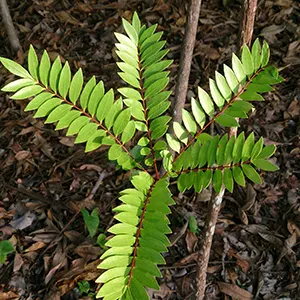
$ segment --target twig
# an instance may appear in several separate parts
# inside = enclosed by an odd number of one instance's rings
[[[2,19],[11,45],[12,50],[16,53],[20,50],[22,51],[22,48],[19,40],[15,30],[11,16],[9,10],[6,0],[0,0],[0,4],[1,12]]]
[[[196,299],[199,300],[205,299],[204,298],[206,286],[206,276],[212,242],[219,213],[221,206],[225,190],[225,187],[223,186],[219,194],[213,198],[209,205],[206,221],[203,234],[204,239],[201,246],[199,253],[196,279],[197,285]],[[240,31],[239,37],[239,42],[240,50],[244,43],[245,44],[250,45],[251,43],[255,18],[255,14],[257,5],[257,0],[244,0],[244,3],[242,19],[242,25]],[[229,133],[229,137],[237,135],[237,127],[235,127],[230,129]]]
[[[189,5],[187,22],[185,30],[185,34],[182,48],[180,56],[179,69],[176,82],[175,91],[175,95],[173,105],[173,114],[172,123],[168,130],[172,134],[174,134],[173,125],[174,122],[178,122],[181,123],[182,119],[182,110],[184,107],[186,99],[190,72],[193,55],[193,53],[198,25],[201,4],[201,0],[190,0]],[[163,165],[160,170],[160,176],[164,176],[165,171]],[[171,149],[172,157],[176,153]]]
[[[184,106],[186,99],[187,91],[193,53],[196,37],[197,30],[200,11],[201,4],[201,0],[190,0],[188,12],[188,16],[187,23],[185,31],[185,35],[180,59],[179,68],[175,90],[174,108],[173,115],[173,122],[181,122],[182,116],[182,110]],[[173,131],[172,125],[170,129],[172,133]]]

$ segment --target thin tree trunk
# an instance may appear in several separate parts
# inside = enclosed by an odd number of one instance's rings
[[[11,45],[11,47],[14,53],[17,53],[20,49],[22,52],[22,48],[15,30],[11,16],[9,10],[6,0],[0,0],[0,6],[2,19]]]
[[[200,300],[204,299],[206,286],[206,275],[210,254],[211,247],[219,212],[220,211],[224,193],[226,188],[223,186],[219,194],[215,196],[209,204],[208,212],[206,221],[203,233],[203,240],[199,254],[197,272],[196,278],[197,286],[196,299]],[[257,0],[244,0],[243,12],[241,26],[239,36],[239,49],[245,44],[250,46],[252,38],[253,31],[257,4]],[[229,136],[237,136],[237,127],[235,127],[230,129]]]
[[[190,0],[188,12],[188,17],[185,31],[185,35],[182,48],[181,53],[179,68],[175,90],[175,95],[173,117],[173,122],[181,122],[182,118],[182,109],[184,106],[186,99],[190,72],[193,53],[198,25],[201,4],[201,0]],[[169,131],[173,132],[173,127],[171,126]]]

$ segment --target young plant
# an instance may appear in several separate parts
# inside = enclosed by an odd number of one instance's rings
[[[232,193],[235,182],[245,187],[245,177],[256,183],[261,183],[261,178],[256,170],[277,171],[277,167],[267,160],[275,151],[275,145],[264,145],[262,136],[256,143],[253,132],[246,138],[243,131],[236,138],[225,133],[213,137],[204,131],[214,122],[225,127],[239,126],[235,118],[246,118],[253,107],[252,101],[263,101],[262,93],[273,91],[272,85],[283,81],[275,67],[267,66],[269,58],[269,47],[265,41],[262,46],[257,39],[250,50],[247,46],[243,47],[241,61],[234,53],[232,57],[232,69],[224,64],[224,76],[216,71],[215,78],[209,80],[210,94],[198,87],[198,99],[191,98],[191,111],[183,109],[183,124],[174,123],[174,135],[166,134],[171,118],[167,113],[170,104],[169,97],[172,92],[165,90],[169,81],[169,72],[165,70],[171,65],[172,61],[164,58],[168,52],[164,47],[166,42],[161,39],[163,32],[156,32],[157,25],[153,25],[148,28],[140,23],[138,16],[134,14],[131,24],[123,19],[123,26],[126,34],[116,33],[117,42],[117,54],[121,61],[116,63],[122,72],[117,73],[127,85],[118,89],[120,96],[116,97],[113,89],[105,91],[103,81],[97,82],[93,75],[85,85],[81,69],[72,77],[68,61],[63,66],[59,57],[52,64],[45,50],[40,61],[31,45],[28,56],[28,71],[15,62],[5,58],[0,58],[3,65],[11,72],[21,78],[6,85],[1,91],[14,92],[10,99],[18,100],[34,97],[25,108],[26,111],[37,110],[34,118],[47,117],[45,123],[56,123],[56,130],[67,129],[66,135],[77,135],[75,143],[86,143],[85,151],[92,151],[103,145],[109,145],[108,157],[125,170],[132,170],[131,187],[122,191],[119,198],[122,203],[114,209],[116,222],[108,231],[114,235],[105,243],[108,248],[101,257],[102,261],[99,267],[104,271],[96,282],[102,284],[97,296],[107,300],[120,299],[149,299],[146,288],[159,289],[156,277],[161,277],[161,273],[157,265],[166,263],[162,255],[170,244],[166,235],[171,232],[167,216],[170,212],[169,206],[175,204],[168,186],[170,177],[176,178],[179,191],[183,192],[193,187],[198,193],[212,184],[216,194],[220,191],[223,185]],[[159,171],[162,164],[166,171],[162,176]],[[169,147],[177,153],[173,159]]]

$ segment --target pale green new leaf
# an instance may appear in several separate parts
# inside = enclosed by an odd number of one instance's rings
[[[201,106],[205,112],[208,116],[212,116],[214,113],[214,108],[213,103],[209,95],[206,91],[199,87],[198,88],[198,95]]]

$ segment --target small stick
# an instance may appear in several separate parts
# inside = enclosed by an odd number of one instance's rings
[[[182,122],[182,110],[185,104],[187,92],[192,59],[198,25],[201,4],[201,0],[191,0],[189,6],[187,23],[185,31],[185,35],[181,53],[179,66],[179,70],[177,78],[177,82],[175,88],[174,110],[173,113],[173,122]],[[173,133],[173,128],[171,125],[170,132]]]
[[[15,30],[11,16],[9,10],[6,0],[0,0],[1,15],[3,20],[4,25],[7,32],[8,37],[11,45],[11,47],[14,53],[17,53],[20,49],[22,52],[22,48],[19,40]]]
[[[173,125],[175,121],[181,123],[182,119],[182,110],[184,107],[186,100],[188,85],[189,78],[196,36],[198,25],[201,4],[201,0],[190,0],[189,5],[187,22],[185,30],[185,34],[182,48],[180,56],[179,69],[176,82],[175,90],[175,94],[174,101],[172,105],[173,111],[172,122],[169,128],[170,134],[174,135]],[[165,171],[163,165],[160,170],[160,176],[164,176],[163,175]],[[174,156],[175,152],[170,148],[171,155]]]
[[[197,271],[196,279],[197,283],[196,299],[200,300],[204,299],[206,286],[206,276],[212,242],[218,217],[219,212],[221,208],[223,198],[225,190],[225,187],[223,186],[219,194],[215,196],[209,204],[206,222],[203,233],[203,241],[199,253]],[[243,13],[242,20],[242,24],[239,35],[239,43],[240,49],[245,44],[250,46],[252,38],[256,10],[257,4],[257,0],[244,0]],[[229,132],[229,137],[237,135],[237,127],[232,127]]]

